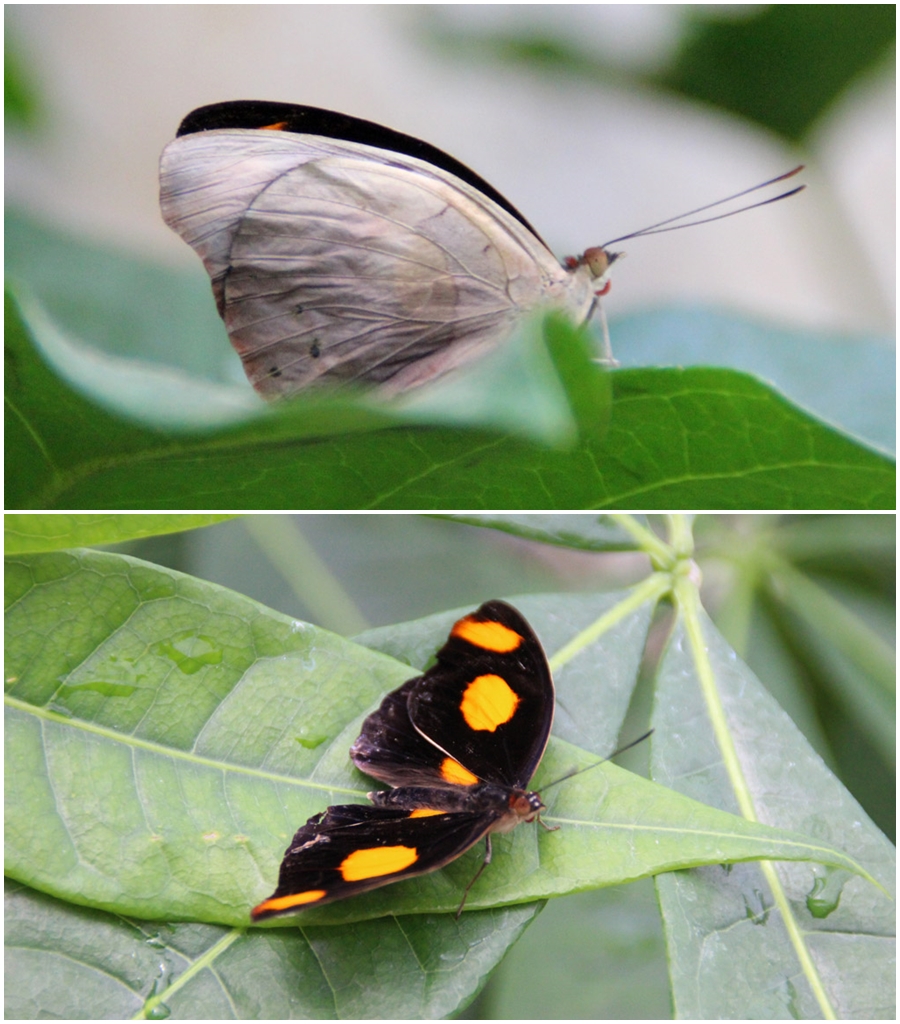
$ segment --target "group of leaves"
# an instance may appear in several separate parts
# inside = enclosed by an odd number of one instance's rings
[[[68,547],[199,525],[206,517],[13,516],[7,524],[7,1016],[354,1017],[443,1017],[466,1005],[547,898],[654,875],[669,943],[673,997],[680,1016],[890,1016],[891,901],[880,888],[893,882],[892,848],[690,598],[683,600],[657,674],[650,782],[606,763],[547,791],[549,833],[523,827],[496,841],[494,861],[473,889],[459,922],[453,913],[481,855],[474,850],[444,870],[263,928],[248,928],[248,908],[270,892],[282,851],[297,825],[329,803],[361,801],[372,782],[350,767],[346,753],[366,712],[433,655],[459,611],[369,632],[351,642],[302,624],[215,585],[124,556]],[[662,568],[629,592],[516,598],[548,652],[559,692],[553,738],[534,782],[537,788],[614,750],[633,689],[655,603],[673,587],[693,591],[673,546],[662,543],[630,516],[600,526],[580,515],[546,525],[540,516],[485,520],[480,524],[582,550],[644,549]],[[730,775],[720,749],[722,741],[737,753],[741,781]],[[780,861],[775,875],[752,863],[763,856]],[[749,795],[756,822],[734,813]],[[707,661],[716,690],[703,689]]]

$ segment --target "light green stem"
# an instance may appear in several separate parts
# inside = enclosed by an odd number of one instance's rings
[[[147,999],[140,1012],[133,1016],[132,1020],[146,1020],[153,1011],[207,967],[231,945],[238,939],[244,935],[245,929],[232,929],[195,961],[168,986],[164,991]]]
[[[749,787],[733,742],[719,695],[703,632],[698,588],[686,575],[675,579],[673,591],[677,607],[683,619],[702,692],[715,736],[729,780],[736,797],[742,815],[750,821],[758,821]],[[760,861],[760,866],[767,881],[802,970],[811,988],[825,1019],[836,1019],[836,1014],[806,943],[803,931],[793,912],[772,861]]]

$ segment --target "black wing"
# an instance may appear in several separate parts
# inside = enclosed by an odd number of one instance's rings
[[[551,728],[555,701],[552,679],[541,644],[519,611],[504,602],[492,601],[455,623],[448,641],[438,654],[438,664],[421,678],[408,701],[410,718],[419,731],[482,780],[518,788],[526,787],[543,754]]]
[[[339,805],[314,816],[298,830],[284,855],[275,892],[250,912],[254,921],[332,902],[404,879],[436,870],[459,856],[484,836],[499,817],[499,813],[440,813],[356,805]]]
[[[516,788],[526,787],[543,754],[550,731],[554,708],[554,689],[546,658],[536,635],[518,611],[504,602],[490,601],[456,623],[433,668],[387,696],[378,710],[367,718],[350,754],[357,767],[394,786],[428,783],[435,785],[471,785],[485,781]]]
[[[536,237],[540,238],[536,230],[508,200],[475,172],[450,155],[427,142],[366,120],[316,107],[269,101],[248,101],[241,100],[216,103],[195,109],[183,119],[177,133],[178,137],[199,132],[226,128],[259,129],[279,124],[282,130],[294,133],[316,135],[360,143],[412,156],[437,166],[467,182],[505,209]]]

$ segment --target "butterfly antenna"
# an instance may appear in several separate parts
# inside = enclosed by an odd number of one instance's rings
[[[576,769],[557,779],[552,782],[541,786],[541,792],[544,792],[550,788],[559,784],[573,777],[583,773],[611,760],[620,754],[634,747],[651,736],[654,730],[652,728],[636,739],[621,747],[609,756],[580,769]]]
[[[639,230],[603,243],[603,249],[615,243],[647,235],[667,232],[711,222],[722,219],[787,198],[803,190],[807,186],[801,185],[768,199],[765,199],[731,211],[683,224],[676,224],[676,222],[722,205],[792,177],[804,169],[802,164],[785,173],[727,197],[664,220]]]

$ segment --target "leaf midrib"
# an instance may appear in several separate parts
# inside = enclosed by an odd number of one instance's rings
[[[313,789],[328,793],[340,793],[355,796],[365,797],[365,793],[358,790],[320,783],[292,776],[286,776],[257,768],[215,760],[192,752],[167,747],[155,742],[138,738],[112,729],[60,714],[31,704],[9,695],[5,695],[5,704],[41,719],[81,730],[134,748],[148,751],[161,756],[177,759],[224,772],[233,772],[274,782]]]

